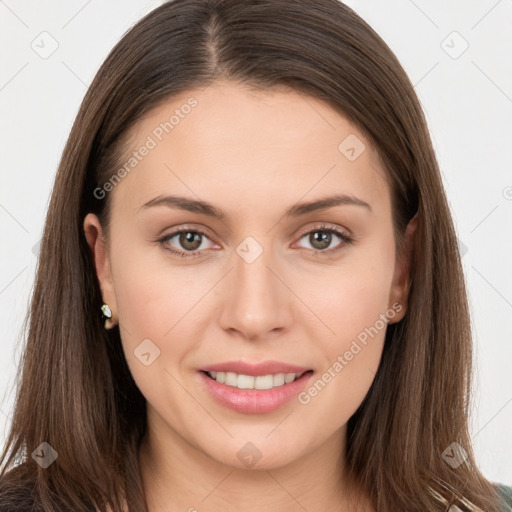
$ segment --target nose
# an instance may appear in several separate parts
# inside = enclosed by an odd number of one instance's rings
[[[242,245],[234,256],[233,269],[226,277],[221,305],[221,312],[219,320],[222,329],[250,341],[267,339],[280,334],[289,329],[293,322],[292,303],[293,295],[286,285],[286,278],[283,267],[276,263],[277,259],[273,257],[271,249],[266,247],[252,262],[250,252],[258,249],[249,243],[249,258],[244,254]]]

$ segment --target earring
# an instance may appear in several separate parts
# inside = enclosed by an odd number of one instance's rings
[[[105,328],[109,330],[112,326],[112,322],[111,320],[112,316],[112,312],[109,306],[107,306],[109,305],[104,303],[101,307],[101,310],[103,318],[105,318]]]

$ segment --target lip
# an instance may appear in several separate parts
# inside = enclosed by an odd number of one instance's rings
[[[263,376],[271,374],[286,373],[295,373],[299,374],[313,369],[306,367],[302,367],[277,361],[268,361],[260,363],[251,363],[240,360],[241,361],[230,361],[207,366],[199,369],[203,371],[230,372],[252,376]]]
[[[272,412],[282,407],[301,392],[311,380],[314,374],[313,370],[307,370],[302,376],[290,383],[267,390],[247,389],[241,389],[223,384],[219,383],[207,375],[205,371],[198,371],[199,378],[211,397],[221,405],[238,412],[252,414],[260,414]],[[301,372],[271,372],[270,373],[299,373]],[[210,371],[223,371],[221,370],[207,370]],[[265,375],[269,373],[261,373]]]

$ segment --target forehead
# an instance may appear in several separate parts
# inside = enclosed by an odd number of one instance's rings
[[[249,207],[270,208],[274,205],[293,203],[303,196],[308,199],[328,193],[340,192],[363,196],[366,201],[387,201],[388,191],[379,157],[362,133],[347,119],[326,103],[301,93],[283,88],[263,91],[230,82],[217,82],[205,88],[181,93],[156,107],[135,124],[129,134],[128,150],[119,164],[127,169],[121,183],[115,187],[113,202],[136,208],[160,194],[173,193],[224,203],[225,209]]]

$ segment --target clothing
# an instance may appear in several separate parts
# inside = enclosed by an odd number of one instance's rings
[[[512,487],[501,484],[496,484],[496,486],[501,494],[502,494],[504,502],[503,501],[503,505],[504,507],[503,512],[512,512]]]

